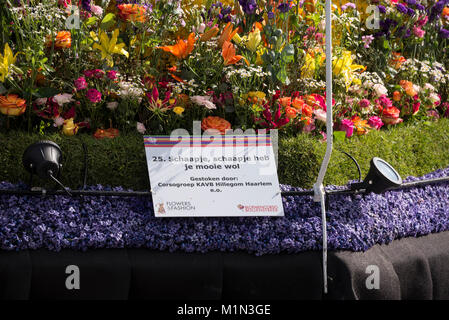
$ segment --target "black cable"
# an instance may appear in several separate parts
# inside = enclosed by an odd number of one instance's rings
[[[362,182],[362,175],[360,166],[357,161],[353,156],[346,152],[342,150],[337,148],[337,150],[341,152],[347,156],[354,162],[357,167],[359,176],[359,182]]]

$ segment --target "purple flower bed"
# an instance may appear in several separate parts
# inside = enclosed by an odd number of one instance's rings
[[[312,201],[311,197],[284,197],[285,218],[154,218],[151,200],[145,198],[97,197],[71,198],[65,196],[33,197],[22,197],[2,195],[0,199],[0,248],[4,250],[16,250],[45,248],[56,251],[66,248],[85,250],[89,248],[108,248],[141,247],[159,250],[196,252],[242,250],[259,255],[286,252],[292,253],[321,249],[321,228],[320,207]],[[408,189],[404,191],[391,191],[381,195],[352,196],[348,195],[331,196],[328,214],[328,234],[329,248],[357,251],[364,251],[376,244],[385,244],[402,237],[419,236],[449,230],[449,184],[435,185]],[[449,167],[427,175],[423,178],[449,176]],[[2,182],[0,188],[13,188],[19,186]],[[282,186],[283,190],[293,190],[292,186]],[[407,181],[423,179],[410,177]],[[105,188],[98,186],[91,189],[97,190]]]

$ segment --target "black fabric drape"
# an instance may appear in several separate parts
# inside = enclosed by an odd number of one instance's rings
[[[213,252],[209,253],[159,252],[143,249],[98,249],[81,252],[70,250],[55,252],[42,249],[16,252],[0,251],[0,299],[168,299],[172,300],[265,299],[273,300],[284,299],[449,299],[449,231],[417,238],[407,238],[394,241],[388,245],[377,245],[365,252],[351,252],[345,251],[329,252],[329,295],[323,296],[322,288],[321,252],[305,252],[297,254],[287,254],[256,256],[242,252],[228,253]],[[77,265],[80,270],[80,290],[68,290],[64,284],[69,275],[65,272],[68,265]],[[367,267],[375,265],[379,270],[379,289],[368,289],[366,285]]]

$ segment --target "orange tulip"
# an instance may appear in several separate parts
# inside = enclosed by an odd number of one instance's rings
[[[177,43],[175,44],[176,45],[159,47],[161,49],[167,52],[171,53],[179,59],[183,59],[187,57],[193,50],[195,41],[196,41],[195,35],[194,33],[190,33],[187,40],[178,39]]]
[[[243,58],[247,64],[249,66],[249,62],[243,56],[234,54],[236,53],[236,51],[234,45],[230,42],[229,41],[225,41],[223,45],[222,52],[222,56],[224,59],[224,64],[226,65],[230,65],[235,64],[241,60]]]
[[[221,47],[228,41],[230,42],[239,29],[237,27],[234,31],[233,29],[233,25],[229,22],[228,22],[223,31],[221,35],[218,40],[218,46]]]
[[[18,95],[14,94],[8,94],[6,97],[2,95],[0,95],[0,112],[3,114],[10,116],[17,116],[21,115],[25,112],[26,108],[26,100],[19,98]]]
[[[70,31],[62,31],[58,32],[55,38],[55,41],[54,48],[58,49],[69,48],[71,47],[71,35]],[[47,39],[47,46],[50,47],[52,46],[52,41],[49,36]]]
[[[117,6],[119,12],[118,14],[121,19],[125,21],[136,22],[145,22],[146,18],[145,14],[146,10],[143,6],[136,4],[122,4]]]

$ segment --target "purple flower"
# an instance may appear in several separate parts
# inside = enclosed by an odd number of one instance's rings
[[[287,3],[281,3],[277,8],[281,13],[285,13],[289,11],[290,9],[290,5]]]
[[[341,6],[341,10],[344,11],[349,8],[356,9],[356,5],[353,3],[349,2]]]
[[[399,2],[396,6],[396,9],[400,12],[404,14],[407,14],[408,13],[408,9],[404,4],[400,3]]]
[[[83,0],[81,1],[82,7],[83,9],[89,12],[91,11],[91,0]]]
[[[152,199],[141,197],[132,198],[116,197],[95,197],[87,196],[70,198],[66,196],[33,197],[29,196],[0,195],[0,250],[46,249],[58,252],[63,249],[84,250],[91,248],[144,248],[163,251],[205,252],[218,251],[230,252],[240,250],[259,255],[267,254],[292,253],[321,249],[321,208],[315,204],[311,196],[287,196],[282,198],[285,216],[276,218],[266,217],[230,219],[226,218],[154,218]],[[415,237],[449,230],[449,182],[432,185],[389,191],[383,194],[349,195],[331,195],[328,211],[328,242],[330,250],[364,251],[377,244],[385,244],[402,237]],[[449,176],[449,166],[420,178],[410,177],[404,181],[416,181],[426,178]],[[25,185],[0,182],[0,189],[25,188]],[[281,185],[281,191],[298,191],[302,189]],[[98,185],[88,190],[111,190],[111,188]],[[327,191],[345,188],[340,186],[328,186]],[[120,186],[112,189],[121,192]]]
[[[449,30],[442,28],[441,28],[439,32],[440,37],[442,37],[444,39],[449,39]]]
[[[256,0],[238,0],[240,4],[242,7],[244,13],[248,15],[254,14],[258,6]]]

